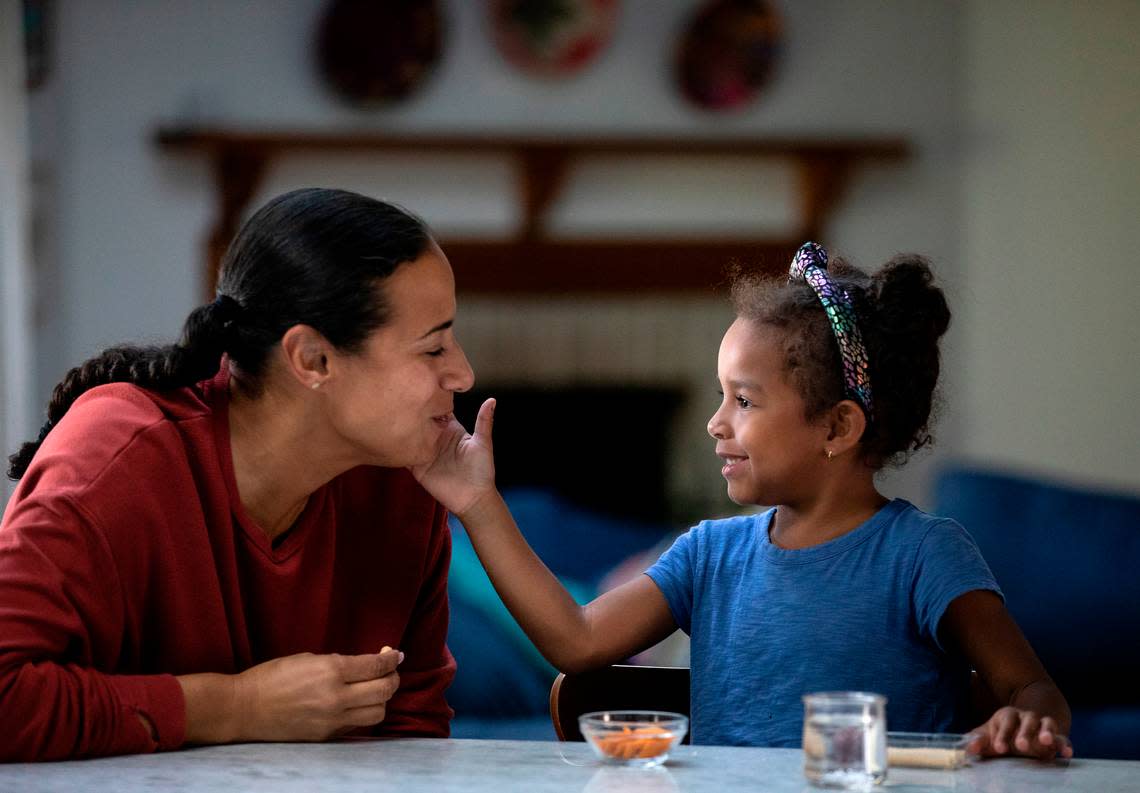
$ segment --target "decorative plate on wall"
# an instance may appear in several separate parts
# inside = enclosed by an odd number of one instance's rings
[[[439,59],[442,47],[442,21],[437,2],[432,0],[333,0],[328,5],[319,24],[317,39],[317,56],[320,72],[328,84],[343,98],[357,104],[376,104],[401,100],[410,96],[430,73]]]
[[[712,110],[727,110],[739,108],[752,101],[769,78],[781,47],[781,20],[772,3],[762,0],[711,0],[697,9],[686,28],[679,43],[676,67],[676,79],[684,96],[699,107]]]
[[[618,0],[491,0],[490,11],[496,46],[507,60],[524,71],[546,76],[567,76],[579,71],[594,60],[611,40],[620,4]]]

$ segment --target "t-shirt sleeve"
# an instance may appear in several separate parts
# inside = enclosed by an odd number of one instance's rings
[[[928,529],[918,548],[913,579],[915,612],[920,634],[942,649],[938,635],[939,624],[949,604],[959,596],[973,590],[990,590],[1004,598],[996,580],[973,539],[961,525],[951,520],[940,520]]]
[[[0,761],[48,760],[142,752],[175,748],[183,742],[186,710],[180,685],[172,675],[114,675],[92,668],[92,657],[117,651],[123,636],[122,593],[108,546],[86,515],[66,498],[12,499],[0,530],[0,710],[7,725],[0,733]],[[143,726],[140,715],[150,724],[154,737]]]
[[[447,581],[451,552],[451,544],[446,510],[437,505],[433,520],[431,545],[426,561],[420,593],[399,648],[405,655],[405,660],[398,669],[400,680],[399,688],[388,704],[385,718],[376,731],[381,735],[448,737],[453,712],[443,695],[455,676],[456,663],[446,644],[449,615]]]
[[[694,528],[679,537],[667,551],[645,572],[663,593],[673,617],[679,628],[687,634],[691,634],[691,624],[693,608],[694,578],[694,565],[696,536]]]

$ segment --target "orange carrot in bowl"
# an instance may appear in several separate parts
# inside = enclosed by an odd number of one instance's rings
[[[625,726],[622,731],[599,736],[595,740],[600,750],[607,755],[616,759],[646,759],[654,757],[668,750],[673,739],[673,734],[663,728],[654,726],[636,727]]]

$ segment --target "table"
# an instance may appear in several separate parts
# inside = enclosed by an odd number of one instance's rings
[[[401,739],[308,744],[252,744],[197,748],[168,753],[52,763],[0,765],[0,790],[27,793],[35,791],[201,791],[221,793],[252,791],[334,791],[341,793],[423,792],[508,793],[512,791],[594,793],[668,793],[679,791],[802,793],[813,791],[802,777],[800,749],[679,746],[665,766],[648,770],[600,765],[584,743],[437,739]],[[985,761],[955,772],[914,769],[891,769],[885,788],[900,793],[954,790],[990,793],[1051,793],[1055,791],[1091,791],[1109,793],[1140,790],[1140,761],[1078,760],[1050,767],[1024,758]]]

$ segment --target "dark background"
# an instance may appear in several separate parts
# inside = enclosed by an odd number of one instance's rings
[[[491,395],[497,399],[493,436],[499,490],[522,486],[546,488],[579,506],[612,516],[645,521],[664,521],[670,516],[666,465],[670,458],[671,426],[684,397],[680,389],[646,386],[570,386],[554,388],[497,387],[456,394],[455,414],[465,427],[472,431],[478,407]]]

